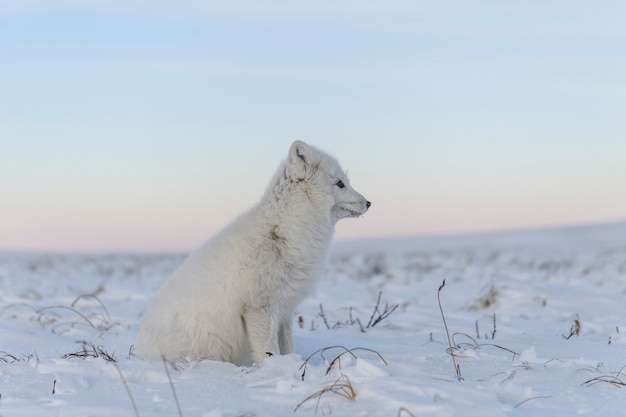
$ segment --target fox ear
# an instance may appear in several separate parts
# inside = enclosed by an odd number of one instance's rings
[[[289,155],[289,163],[293,175],[300,177],[304,177],[309,170],[314,166],[317,152],[312,147],[301,141],[294,141],[290,148]]]

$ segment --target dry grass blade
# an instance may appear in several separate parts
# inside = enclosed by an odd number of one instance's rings
[[[407,414],[411,417],[415,417],[415,415],[409,411],[409,410],[404,407],[401,407],[398,411],[397,416],[395,417],[401,417],[403,412]]]
[[[451,337],[452,345],[459,348],[463,346],[464,345],[468,345],[472,347],[476,347],[480,345],[479,344],[476,339],[475,339],[471,336],[465,333],[457,332],[455,332]],[[466,338],[470,340],[471,342],[472,343],[466,342],[463,344],[461,343],[457,343],[456,339],[459,335]]]
[[[73,308],[65,306],[59,306],[51,306],[42,308],[38,310],[37,311],[39,321],[41,322],[41,318],[45,316],[44,315],[43,312],[48,310],[57,309],[61,309],[68,310],[74,313],[79,316],[90,326],[95,329],[97,328],[85,315]]]
[[[21,307],[26,307],[31,310],[37,312],[37,308],[32,305],[32,304],[25,302],[15,302],[17,303],[12,303],[5,306],[1,309],[0,310],[0,315],[3,315],[7,310],[16,308]]]
[[[179,416],[179,417],[183,417],[182,411],[180,405],[177,395],[170,373],[168,369],[168,363],[165,358],[166,357],[162,357],[162,360],[166,374],[168,378],[170,386],[175,402]]]
[[[546,399],[553,398],[550,396],[535,396],[522,401],[520,403],[516,404],[514,408],[518,408],[524,404],[530,401],[538,399]]]
[[[485,346],[491,346],[503,350],[512,354],[513,355],[512,359],[514,359],[521,354],[510,349],[497,344],[489,343],[478,343],[474,338],[467,334],[457,332],[452,335],[452,341],[453,345],[448,350],[449,354],[453,349],[457,349],[462,347],[467,346],[475,350]],[[465,344],[455,342],[457,336],[461,336],[465,337],[471,341],[471,343],[466,342]]]
[[[109,313],[107,309],[101,300],[96,296],[92,294],[84,294],[79,296],[74,300],[70,306],[74,308],[78,301],[84,298],[91,298],[98,302],[102,309],[105,313],[109,322],[111,321],[111,318]]]
[[[513,360],[518,356],[521,354],[510,349],[497,344],[493,344],[487,343],[485,344],[481,344],[477,347],[488,346],[490,346],[503,350],[512,354],[512,360]]]
[[[128,385],[127,381],[117,363],[113,363],[113,364],[119,375],[121,379],[133,407],[134,411],[136,417],[140,417],[140,416],[136,403]]]
[[[444,325],[449,345],[448,353],[450,354],[453,364],[458,381],[462,381],[463,379],[461,375],[460,368],[456,361],[455,355],[453,350],[454,350],[451,339],[441,302],[440,297],[441,290],[445,287],[446,282],[444,278],[442,283],[438,289],[437,298],[440,311]]]
[[[320,307],[320,311],[319,316],[323,319],[324,325],[325,323],[326,328],[330,330],[331,327],[330,326],[328,322],[323,309],[323,306],[320,302],[319,309]]]
[[[14,355],[8,353],[4,351],[3,350],[0,354],[2,354],[0,357],[0,362],[9,363],[13,363],[22,361],[23,360],[19,358]]]

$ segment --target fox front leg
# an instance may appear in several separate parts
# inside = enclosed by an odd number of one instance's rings
[[[278,320],[275,319],[267,308],[255,307],[249,307],[244,312],[243,317],[250,344],[252,351],[252,357],[255,363],[259,364],[263,362],[266,357],[276,354],[280,354],[278,339]]]
[[[294,352],[294,346],[292,334],[292,322],[291,317],[283,320],[280,325],[278,334],[278,338],[280,353],[282,355],[289,354]]]

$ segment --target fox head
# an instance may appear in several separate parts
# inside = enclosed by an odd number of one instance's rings
[[[324,199],[330,211],[331,218],[334,223],[344,218],[362,216],[372,204],[352,187],[345,173],[334,158],[312,146],[300,141],[296,141],[290,146],[286,175],[293,181],[302,184],[311,198]]]

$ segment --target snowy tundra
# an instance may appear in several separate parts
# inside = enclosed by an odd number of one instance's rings
[[[425,237],[331,243],[329,259],[314,290],[295,308],[293,334],[297,352],[269,357],[258,367],[240,367],[223,361],[194,361],[171,364],[136,357],[128,352],[136,339],[142,316],[157,290],[184,260],[184,254],[97,254],[23,253],[0,250],[0,415],[6,417],[74,416],[107,417],[137,416],[146,417],[312,417],[325,415],[358,417],[559,417],[582,416],[623,417],[626,400],[626,222],[615,224],[484,235]],[[393,314],[379,324],[367,328],[382,290],[379,312],[399,304]],[[321,349],[339,345],[352,349],[357,358],[345,353],[328,374],[329,363],[345,350],[340,347],[317,354]],[[450,349],[438,302],[439,293],[453,345]],[[455,352],[463,381],[458,380],[449,352]],[[356,348],[367,348],[382,354],[386,364],[374,353]],[[356,396],[346,398],[347,390],[351,386]],[[437,293],[444,278],[447,286]]]
[[[181,267],[165,282],[146,313],[135,346],[137,355],[176,362],[189,358],[219,360],[241,365],[253,361],[260,364],[268,355],[293,353],[292,326],[294,308],[311,290],[323,267],[336,222],[343,218],[361,216],[372,204],[352,188],[337,161],[327,154],[298,140],[291,145],[287,159],[280,166],[260,202],[188,257]]]

